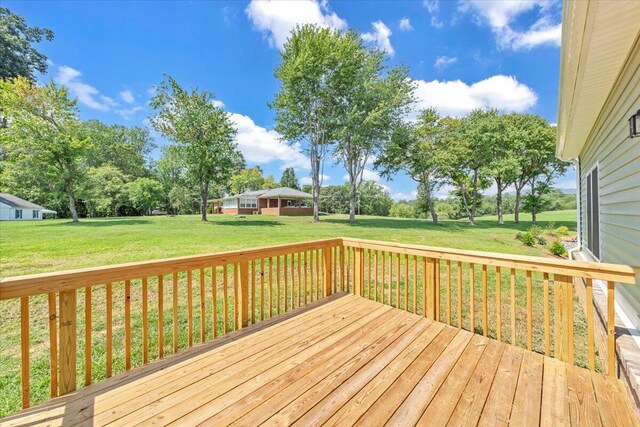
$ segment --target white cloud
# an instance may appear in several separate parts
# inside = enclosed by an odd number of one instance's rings
[[[53,79],[56,83],[67,87],[72,94],[77,97],[79,102],[93,109],[103,111],[107,111],[119,104],[111,98],[100,94],[99,90],[92,86],[83,82],[81,78],[82,74],[80,71],[64,65],[58,67],[58,71],[56,75]]]
[[[282,162],[282,167],[292,167],[300,169],[310,169],[310,162],[306,156],[300,152],[300,144],[295,144],[290,146],[280,140],[280,134],[273,130],[269,130],[263,127],[256,125],[250,117],[241,114],[231,113],[231,119],[236,125],[238,132],[236,137],[236,141],[240,150],[248,162],[259,164],[263,164],[275,161]]]
[[[133,115],[139,112],[144,110],[144,107],[140,106],[133,106],[132,108],[126,109],[119,109],[114,111],[126,120],[130,120]]]
[[[435,16],[432,16],[430,22],[433,27],[438,28],[438,29],[443,27],[443,22]]]
[[[252,0],[245,10],[248,17],[256,28],[267,35],[269,42],[272,47],[282,48],[290,33],[296,26],[309,23],[335,29],[346,29],[347,22],[329,10],[326,0],[319,2],[315,0],[284,1],[266,0],[262,1]]]
[[[369,33],[362,33],[362,39],[368,42],[372,43],[380,49],[385,51],[392,56],[395,52],[392,46],[390,41],[390,37],[392,34],[391,30],[381,21],[377,21],[372,23],[374,31]]]
[[[412,25],[411,24],[409,18],[403,17],[399,22],[399,27],[401,31],[412,31],[413,29]]]
[[[515,50],[528,50],[539,45],[551,45],[560,46],[561,30],[561,24],[553,20],[552,15],[558,1],[539,0],[499,1],[477,0],[461,0],[458,9],[463,12],[470,12],[475,13],[474,20],[477,24],[488,23],[496,38],[497,43],[500,48],[509,48]],[[518,16],[524,13],[530,12],[536,8],[538,12],[538,20],[526,30],[522,31],[513,28]]]
[[[305,176],[300,179],[300,180],[302,184],[312,184],[312,180],[310,176]],[[323,183],[330,180],[331,178],[330,176],[323,174],[321,176],[321,182]]]
[[[391,194],[391,198],[395,201],[405,200],[406,201],[413,200],[417,198],[417,190],[415,190],[408,193],[402,192],[396,192]]]
[[[381,178],[379,174],[375,171],[368,169],[364,168],[362,175],[363,180],[379,182]],[[343,177],[344,182],[349,180],[349,176],[350,175],[346,174]]]
[[[135,102],[135,98],[131,91],[129,90],[124,90],[119,93],[120,97],[123,101],[127,103],[131,103]]]
[[[439,70],[441,70],[457,62],[457,57],[439,56],[436,60],[434,64],[434,67]]]
[[[224,102],[223,102],[219,100],[214,100],[213,99],[212,104],[216,107],[224,108],[225,106]]]
[[[438,28],[443,28],[443,22],[438,18],[437,14],[439,11],[439,0],[423,0],[423,4],[431,16],[430,23],[433,27]]]
[[[428,82],[417,80],[417,87],[416,96],[418,97],[417,110],[435,106],[441,114],[455,116],[462,116],[477,108],[495,108],[509,112],[513,111],[520,112],[527,110],[535,105],[538,98],[535,92],[524,84],[519,82],[512,76],[497,75],[469,85],[460,80],[450,81],[441,81],[435,80]]]

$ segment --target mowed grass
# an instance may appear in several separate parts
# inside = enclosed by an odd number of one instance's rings
[[[323,216],[320,223],[314,224],[309,218],[252,216],[237,218],[229,216],[211,216],[209,223],[202,223],[197,216],[84,219],[78,225],[66,220],[32,222],[0,222],[0,276],[4,277],[220,251],[342,236],[457,248],[540,256],[550,256],[545,246],[527,247],[514,238],[517,232],[527,230],[531,225],[526,214],[520,224],[513,224],[511,215],[505,218],[506,224],[499,226],[495,217],[480,217],[475,228],[463,221],[443,221],[437,226],[426,220],[359,217],[357,224],[349,224],[346,215]],[[20,410],[20,322],[18,301],[7,301],[0,304],[0,416]],[[49,342],[47,300],[44,296],[30,298],[31,394],[32,405],[47,400],[49,396]],[[92,356],[93,382],[106,377],[105,308],[105,285],[93,286]],[[113,374],[124,371],[124,284],[113,284],[114,329],[113,336]],[[141,330],[142,326],[140,281],[134,281],[131,288],[132,338],[132,367],[142,365]],[[451,294],[448,298],[446,264],[441,262],[440,320],[446,321],[449,301],[452,307],[451,323],[457,325],[457,263],[451,263]],[[544,339],[542,301],[542,275],[533,276],[534,350],[544,353]],[[516,277],[516,295],[517,345],[527,347],[525,275],[521,272]],[[173,353],[172,277],[166,276],[164,286],[164,355]],[[149,355],[152,360],[157,357],[158,314],[157,309],[157,280],[149,280]],[[178,275],[179,324],[178,346],[180,350],[188,347],[186,275]],[[78,386],[84,385],[84,289],[78,292]],[[502,339],[511,343],[509,270],[503,268],[501,285],[503,322]],[[497,307],[495,269],[488,268],[489,337],[496,337],[495,311]],[[560,211],[540,214],[538,224],[544,228],[549,220],[575,231],[575,211]],[[585,327],[583,310],[575,309],[576,358],[579,364],[584,365]],[[463,328],[471,329],[469,307],[469,264],[462,264]],[[193,298],[194,308],[193,340],[197,344],[200,335],[199,278],[194,274]],[[481,333],[482,315],[480,278],[481,270],[477,265],[475,272],[475,331]],[[387,296],[391,282],[392,305],[397,305],[395,288],[398,278],[395,269],[393,280],[388,280],[388,268],[384,291]],[[221,297],[222,271],[218,270],[218,319],[224,303]],[[212,309],[211,292],[207,286],[206,312],[209,320]],[[411,266],[407,300],[413,301],[413,271]],[[208,319],[205,323],[206,338],[211,339],[213,326]],[[375,297],[371,283],[367,281],[365,296]],[[401,308],[404,302],[405,277],[401,276]],[[211,271],[207,270],[204,283],[211,284]],[[222,334],[222,320],[216,322],[217,333]],[[418,285],[416,297],[419,302],[423,293]],[[422,277],[422,266],[418,263],[418,278]],[[232,302],[228,310],[232,317]]]
[[[456,248],[539,256],[549,256],[548,248],[541,246],[527,247],[514,238],[518,231],[525,231],[531,227],[530,216],[523,213],[520,224],[513,224],[513,215],[505,215],[505,225],[498,225],[495,217],[478,217],[476,226],[470,226],[466,220],[445,220],[436,226],[428,220],[360,216],[355,224],[350,224],[346,215],[322,216],[320,223],[312,223],[309,217],[275,217],[255,215],[241,218],[225,215],[209,216],[209,222],[203,223],[198,216],[106,218],[102,219],[82,219],[80,223],[74,224],[68,220],[49,220],[34,222],[0,222],[0,277],[5,277],[188,255],[202,254],[226,250],[272,245],[335,237],[351,237]],[[564,225],[575,231],[575,211],[556,211],[539,214],[538,224],[544,228],[550,220],[557,226]]]

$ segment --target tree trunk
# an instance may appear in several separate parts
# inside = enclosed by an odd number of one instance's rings
[[[311,157],[312,181],[313,210],[313,222],[319,222],[319,205],[320,183],[320,160],[319,156],[317,143],[312,142],[310,152]]]
[[[517,225],[519,222],[519,214],[521,198],[521,191],[522,187],[516,186],[515,202],[514,209],[514,221]]]
[[[432,222],[435,224],[438,224],[438,216],[433,204],[431,200],[429,202],[429,210],[432,218]]]
[[[69,200],[69,206],[72,217],[72,222],[79,222],[78,216],[75,203],[75,198],[71,184],[68,180],[65,183],[65,187]]]
[[[532,220],[532,224],[536,225],[536,214],[537,202],[535,190],[535,176],[531,181],[531,195],[533,203],[532,204],[531,208]]]
[[[208,187],[208,183],[201,183],[200,188],[200,204],[201,216],[201,220],[206,222],[207,220],[207,203]]]
[[[496,186],[497,190],[496,199],[497,208],[498,224],[502,225],[503,224],[504,224],[503,216],[502,189],[502,182],[501,178],[496,178]]]
[[[356,178],[350,176],[350,190],[349,213],[349,222],[354,224],[355,220],[355,215],[356,203],[357,191]]]
[[[469,216],[470,224],[470,225],[475,226],[475,216],[477,209],[477,197],[478,193],[477,189],[478,173],[477,171],[474,171],[473,179],[472,202],[472,206],[471,211]]]

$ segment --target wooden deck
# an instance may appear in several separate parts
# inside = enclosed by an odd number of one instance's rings
[[[628,398],[618,380],[511,346],[353,295],[337,294],[329,298],[247,328],[207,344],[100,382],[3,419],[1,425],[135,425],[139,424],[220,425],[319,425],[465,425],[640,425],[632,412]]]

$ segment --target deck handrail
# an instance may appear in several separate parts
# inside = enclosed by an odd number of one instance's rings
[[[585,279],[588,368],[596,371],[593,301],[593,279],[607,282],[607,371],[615,376],[614,282],[635,284],[640,267],[586,262],[339,237],[304,242],[48,273],[0,278],[0,303],[18,299],[20,303],[22,407],[30,407],[30,305],[40,295],[47,295],[49,334],[51,397],[67,393],[76,389],[76,353],[82,343],[78,341],[78,317],[84,324],[85,386],[94,381],[92,352],[94,307],[92,295],[105,296],[106,377],[113,375],[114,308],[120,315],[124,333],[124,370],[132,368],[132,332],[132,317],[141,318],[142,365],[156,357],[151,355],[152,333],[157,335],[157,359],[164,357],[165,347],[172,351],[164,339],[165,328],[172,335],[173,353],[179,352],[179,316],[187,316],[188,347],[284,312],[338,291],[346,291],[439,321],[517,345],[518,309],[526,324],[526,348],[533,350],[534,328],[544,328],[544,354],[574,364],[574,278]],[[534,295],[542,299],[544,321],[533,325]],[[526,293],[526,310],[517,307],[516,293],[521,287]],[[503,297],[503,268],[510,292]],[[488,280],[495,280],[494,294],[489,298]],[[507,340],[501,329],[508,324],[512,337]],[[78,295],[84,295],[84,306],[78,311]],[[200,321],[200,337],[193,326],[197,316]],[[114,303],[114,296],[124,298],[121,308]],[[510,316],[501,308],[508,299]],[[159,326],[151,331],[150,320]],[[180,314],[185,305],[187,313]]]

